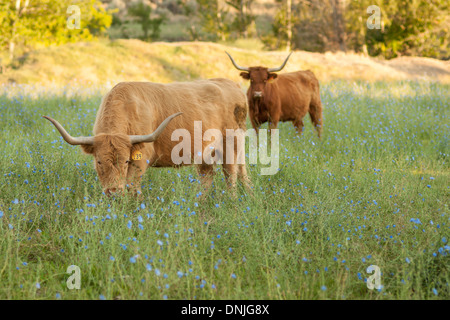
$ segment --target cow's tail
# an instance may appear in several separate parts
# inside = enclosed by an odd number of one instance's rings
[[[246,128],[247,108],[244,107],[238,104],[235,107],[234,112],[234,116],[237,124],[240,129],[246,129]]]

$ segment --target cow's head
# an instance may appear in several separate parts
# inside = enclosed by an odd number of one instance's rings
[[[282,70],[286,64],[292,52],[288,56],[280,67],[275,68],[259,67],[242,67],[237,64],[232,57],[227,51],[226,53],[230,58],[233,64],[237,69],[241,71],[240,76],[245,79],[250,81],[250,85],[249,90],[250,94],[253,99],[258,100],[263,98],[266,84],[272,82],[277,78],[277,74],[274,73]]]
[[[71,137],[59,122],[47,116],[42,116],[53,124],[66,142],[72,145],[80,145],[82,149],[85,153],[93,155],[95,159],[95,168],[104,192],[108,195],[123,191],[126,184],[126,179],[132,154],[138,145],[144,143],[150,143],[156,140],[164,130],[171,120],[182,113],[176,113],[165,119],[153,133],[146,135],[107,134],[100,134],[90,137]]]

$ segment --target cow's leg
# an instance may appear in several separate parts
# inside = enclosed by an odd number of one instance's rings
[[[270,130],[275,129],[279,126],[278,125],[279,120],[277,119],[275,120],[271,119],[271,121],[269,123],[269,128]]]
[[[251,123],[256,132],[256,133],[258,137],[259,131],[260,124],[255,120],[256,119],[251,118],[250,117]]]
[[[238,177],[245,187],[245,188],[250,189],[252,185],[251,181],[247,175],[246,166],[245,164],[239,164],[238,167]]]
[[[322,106],[320,101],[311,101],[309,112],[311,119],[312,122],[317,131],[319,139],[321,136],[323,124],[322,111]]]
[[[226,141],[224,139],[223,148],[223,163],[222,167],[225,178],[226,181],[229,187],[235,188],[236,184],[237,176],[237,167],[236,169],[237,163],[236,165],[237,159],[237,144],[234,143],[234,138],[233,141],[233,147],[231,150],[230,148],[226,146],[227,142],[231,142],[230,140]],[[228,159],[227,154],[229,153],[233,154],[232,155],[232,159]]]
[[[259,144],[259,129],[261,125],[262,124],[258,123],[256,119],[252,118],[250,118],[252,126],[254,129],[256,134],[257,144],[258,146]]]
[[[212,184],[214,175],[214,165],[202,164],[198,166],[198,171],[200,178],[201,183],[204,188],[205,193],[209,190]]]
[[[304,124],[302,119],[300,118],[295,120],[294,119],[293,124],[298,134],[302,134]]]
[[[269,128],[270,130],[275,129],[278,127],[278,123],[280,119],[280,114],[277,112],[273,112],[273,113],[269,115]],[[276,109],[275,107],[272,108]]]
[[[229,187],[233,188],[233,192],[236,187],[237,177],[243,183],[246,188],[250,188],[251,182],[247,175],[246,167],[245,163],[238,162],[238,154],[237,145],[235,145],[234,155],[234,159],[233,163],[226,163],[226,157],[224,157],[223,171],[228,185]]]
[[[272,131],[278,127],[279,117],[280,119],[279,115],[275,115],[272,117],[273,116],[269,116],[269,134],[268,138],[267,143],[271,145],[272,141]]]
[[[230,188],[235,189],[236,185],[237,177],[237,165],[235,164],[228,164],[224,163],[223,166],[223,170],[225,177],[227,183]]]

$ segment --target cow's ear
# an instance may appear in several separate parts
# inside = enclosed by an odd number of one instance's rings
[[[94,152],[94,146],[92,145],[81,145],[81,148],[84,153],[89,154],[93,154]]]
[[[240,75],[241,77],[247,80],[251,79],[250,78],[250,76],[248,72],[241,72]]]
[[[275,73],[269,73],[268,76],[268,81],[269,83],[274,81],[277,77],[277,74]]]

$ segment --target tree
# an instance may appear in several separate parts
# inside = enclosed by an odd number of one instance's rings
[[[234,29],[238,30],[241,37],[248,38],[249,34],[248,33],[248,28],[255,19],[255,17],[249,12],[251,11],[250,7],[254,0],[229,0],[225,2],[233,8],[237,10],[238,14],[234,20],[233,25],[232,23]]]
[[[219,0],[196,0],[199,7],[198,13],[199,13],[203,29],[207,32],[214,35],[214,40],[219,39],[224,41],[228,38],[229,32],[229,27],[226,22],[229,13],[225,6],[223,2]]]
[[[346,51],[346,39],[344,11],[345,11],[344,2],[346,0],[330,0],[330,6],[332,7],[332,11],[334,26],[334,41],[339,49],[342,51]]]
[[[292,0],[286,0],[286,22],[287,42],[286,51],[291,51],[292,39]]]
[[[91,40],[96,36],[101,34],[110,26],[112,19],[110,12],[106,12],[99,1],[95,0],[86,0],[75,3],[80,7],[81,29],[68,29],[67,24],[68,14],[66,13],[68,6],[67,1],[61,0],[43,0],[39,1],[19,0],[11,0],[9,1],[2,1],[0,5],[0,48],[9,49],[11,61],[15,56],[15,53],[18,46],[25,48],[34,46],[38,44],[48,45],[53,44],[59,44],[84,40]]]
[[[280,4],[278,9],[273,19],[272,28],[272,34],[261,38],[262,40],[268,48],[273,49],[279,49],[277,48],[285,47],[287,51],[291,51],[292,46],[293,28],[294,25],[297,20],[296,15],[291,13],[296,10],[292,3],[292,0],[275,0]]]
[[[146,5],[142,2],[139,2],[132,5],[128,8],[128,14],[132,17],[136,18],[136,19],[141,25],[144,34],[143,36],[143,40],[148,40],[150,39],[155,40],[159,38],[160,34],[160,30],[162,23],[166,20],[166,16],[155,17],[157,18],[151,18],[152,9],[150,6]],[[151,29],[151,35],[148,34]]]
[[[382,55],[388,59],[403,55],[424,55],[439,58],[450,58],[448,36],[448,31],[450,20],[448,15],[449,5],[447,1],[433,0],[415,0],[411,1],[401,0],[363,0],[361,1],[352,1],[349,5],[346,12],[347,18],[347,33],[349,37],[349,46],[356,51],[364,51],[365,46],[371,56]],[[366,23],[369,16],[366,11],[369,5],[377,5],[381,11],[381,29],[368,29]],[[361,18],[360,12],[366,13]]]

